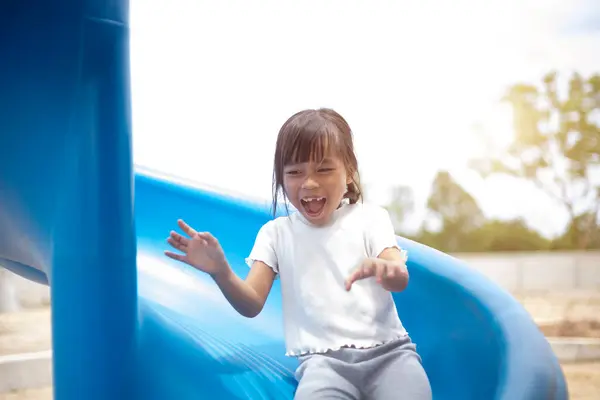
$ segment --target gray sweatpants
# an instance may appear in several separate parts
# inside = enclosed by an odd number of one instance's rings
[[[369,349],[345,348],[321,354],[313,354],[299,357],[300,364],[296,371],[296,379],[299,381],[295,396],[295,400],[346,399],[358,400],[362,399],[377,400],[397,399],[416,400],[432,400],[432,394],[430,384],[415,346],[408,336]]]

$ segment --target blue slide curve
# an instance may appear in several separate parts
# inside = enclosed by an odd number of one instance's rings
[[[248,270],[244,262],[260,226],[270,218],[267,206],[141,170],[133,171],[131,144],[128,2],[115,0],[6,0],[0,3],[0,265],[52,288],[54,388],[56,400],[135,399],[291,399],[296,385],[293,374],[296,360],[284,357],[280,289],[277,281],[262,314],[253,320],[238,316],[208,277],[162,256],[169,231],[176,227],[176,218],[184,218],[199,229],[213,232],[220,240],[236,273],[245,276]],[[564,377],[552,349],[524,309],[505,291],[448,255],[399,237],[399,243],[409,251],[410,288],[394,297],[401,317],[418,346],[431,381],[435,399],[488,400],[568,399]]]

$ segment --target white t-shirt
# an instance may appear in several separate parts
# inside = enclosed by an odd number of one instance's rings
[[[298,212],[271,220],[261,227],[252,250],[246,261],[250,267],[255,260],[262,261],[276,272],[281,281],[286,356],[298,356],[309,353],[319,353],[344,347],[366,348],[387,342],[407,334],[399,318],[391,293],[383,289],[373,277],[356,281],[349,292],[345,290],[345,282],[350,273],[367,258],[377,257],[385,248],[398,246],[392,224],[386,209],[377,206],[358,203],[353,205],[346,204],[335,211],[331,221],[327,226],[319,227],[312,225]]]

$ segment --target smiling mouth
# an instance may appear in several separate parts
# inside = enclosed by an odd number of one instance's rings
[[[301,203],[306,213],[311,217],[315,217],[320,215],[324,209],[326,202],[327,201],[325,197],[306,197],[301,199]]]

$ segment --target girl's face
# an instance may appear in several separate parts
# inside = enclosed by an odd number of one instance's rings
[[[351,179],[341,159],[337,157],[325,157],[320,163],[309,162],[286,165],[283,170],[284,174],[283,186],[287,198],[298,211],[313,225],[320,226],[328,223],[333,213],[340,205]]]

